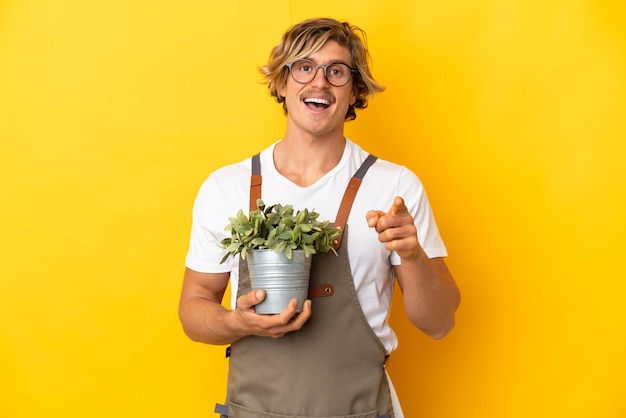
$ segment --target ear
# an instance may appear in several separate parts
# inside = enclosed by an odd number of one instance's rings
[[[286,87],[287,81],[285,81],[277,90],[278,95],[284,99],[286,96]]]
[[[351,93],[350,104],[350,105],[354,105],[356,101],[357,96],[356,89],[353,88]]]

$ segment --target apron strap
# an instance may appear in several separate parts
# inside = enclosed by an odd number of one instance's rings
[[[376,156],[370,154],[355,174],[351,179],[345,192],[337,214],[334,226],[340,229],[339,235],[334,242],[334,247],[336,251],[340,246],[342,241],[344,231],[352,205],[363,178],[373,163],[377,160]]]
[[[225,405],[217,403],[215,406],[214,412],[220,414],[220,418],[228,418],[228,407]]]
[[[250,187],[250,211],[258,209],[256,204],[257,200],[261,198],[261,188],[262,180],[260,162],[260,154],[257,154],[252,157],[252,171]]]

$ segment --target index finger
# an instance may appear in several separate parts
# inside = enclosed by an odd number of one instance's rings
[[[403,214],[408,213],[408,210],[404,201],[402,197],[398,196],[397,195],[394,199],[393,203],[388,213],[392,215]]]

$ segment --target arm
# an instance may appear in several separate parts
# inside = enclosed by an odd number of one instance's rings
[[[419,244],[416,228],[411,215],[408,211],[402,198],[396,197],[390,210],[386,213],[379,211],[369,211],[366,216],[369,227],[375,228],[379,235],[379,240],[384,243],[388,250],[397,252],[403,263],[394,268],[403,296],[405,310],[411,322],[425,333],[435,339],[443,338],[454,326],[454,316],[460,302],[460,294],[452,276],[442,258],[429,259]]]
[[[237,307],[234,311],[226,309],[221,304],[229,279],[229,273],[201,273],[187,268],[185,272],[182,291],[179,306],[179,316],[184,330],[188,337],[195,341],[219,345],[232,343],[246,336],[252,335],[265,336],[276,338],[282,337],[287,333],[301,328],[311,315],[311,304],[309,300],[305,302],[302,313],[296,315],[297,304],[295,298],[282,313],[275,315],[257,315],[253,307],[264,299],[265,293],[261,290],[252,291],[245,295],[240,296],[237,301]]]
[[[429,259],[422,251],[422,255],[412,259],[402,259],[402,265],[395,267],[395,273],[402,291],[405,310],[412,323],[426,334],[436,339],[443,338],[455,325],[455,312],[460,302],[460,293],[442,257]]]

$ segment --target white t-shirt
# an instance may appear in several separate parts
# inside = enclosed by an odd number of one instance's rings
[[[368,227],[365,216],[367,210],[381,210],[386,212],[391,206],[396,195],[403,197],[408,209],[414,218],[420,244],[430,258],[447,256],[447,252],[439,233],[425,191],[418,177],[405,167],[379,159],[369,169],[360,186],[347,221],[349,238],[342,245],[347,243],[351,270],[359,302],[370,325],[389,354],[397,348],[397,337],[387,322],[394,288],[393,265],[400,265],[401,261],[397,254],[387,251],[378,240],[375,230]],[[213,172],[200,188],[193,209],[193,218],[189,250],[186,259],[186,266],[195,271],[206,273],[230,272],[231,288],[238,289],[238,257],[219,264],[225,253],[219,243],[229,235],[225,230],[229,217],[234,217],[239,209],[248,214],[250,188],[251,162],[250,158],[238,163],[224,167]],[[338,165],[312,185],[305,187],[298,186],[280,174],[274,166],[273,157],[274,144],[261,152],[262,199],[267,206],[277,203],[284,205],[291,204],[296,211],[306,208],[320,213],[320,220],[334,221],[348,182],[369,155],[348,138],[343,155]],[[393,385],[389,379],[394,413],[397,418],[402,418],[403,414]],[[236,305],[236,291],[232,291],[231,306]]]
[[[419,240],[425,252],[430,258],[447,256],[447,252],[439,233],[425,191],[418,177],[405,167],[379,159],[370,168],[362,182],[353,204],[348,220],[348,248],[351,271],[360,304],[370,325],[389,353],[397,347],[397,338],[387,322],[392,298],[394,279],[392,265],[400,265],[400,259],[397,254],[387,251],[379,241],[375,230],[368,227],[365,216],[368,209],[387,211],[391,206],[395,196],[402,196],[415,221]],[[234,217],[239,209],[248,214],[251,167],[251,162],[249,158],[238,163],[226,166],[213,172],[201,187],[194,205],[190,244],[185,266],[195,271],[206,273],[230,272],[231,288],[237,290],[239,257],[219,264],[225,252],[218,243],[229,235],[225,230],[229,217]],[[305,187],[298,186],[280,174],[274,166],[273,157],[274,144],[261,152],[262,199],[267,206],[277,203],[293,205],[296,211],[306,208],[320,213],[320,220],[334,220],[348,182],[366,158],[368,154],[352,141],[346,139],[346,146],[341,160],[334,168],[312,185]],[[235,306],[237,292],[232,292],[231,306]]]

